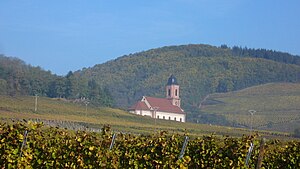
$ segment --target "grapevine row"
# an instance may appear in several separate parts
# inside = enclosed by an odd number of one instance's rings
[[[100,133],[81,131],[72,131],[51,127],[44,126],[42,123],[22,123],[18,122],[12,124],[0,123],[0,168],[105,168],[247,168],[245,161],[251,141],[255,145],[249,161],[249,168],[255,168],[259,152],[259,141],[253,137],[246,136],[239,138],[224,137],[220,138],[213,135],[188,140],[182,158],[179,158],[186,137],[182,135],[170,135],[163,131],[153,135],[137,135],[117,133],[112,147],[112,138],[113,134],[109,127],[104,127]],[[263,158],[262,167],[267,168],[300,168],[300,141],[290,141],[286,142],[277,140],[269,140],[266,144]]]

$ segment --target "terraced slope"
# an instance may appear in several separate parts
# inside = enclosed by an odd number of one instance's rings
[[[250,127],[251,120],[251,116],[248,110],[256,110],[256,112],[253,116],[253,128],[275,130],[280,131],[293,132],[295,128],[300,128],[300,83],[272,83],[268,84],[252,87],[242,90],[234,92],[219,94],[215,94],[209,95],[206,100],[202,104],[201,111],[206,113],[224,116],[228,122],[229,122],[233,125],[238,126]]]

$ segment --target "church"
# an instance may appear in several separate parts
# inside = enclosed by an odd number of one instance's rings
[[[186,121],[186,114],[182,108],[181,110],[180,104],[179,89],[179,85],[175,76],[171,75],[168,80],[166,87],[166,98],[157,98],[153,97],[143,96],[142,99],[135,104],[131,107],[129,108],[129,112],[135,114],[145,116],[149,116],[153,118],[169,120],[184,122]]]

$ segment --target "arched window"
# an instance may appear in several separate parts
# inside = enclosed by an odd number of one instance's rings
[[[159,119],[159,115],[157,115],[157,119]]]
[[[177,90],[176,88],[175,92],[175,96],[177,96],[178,95]]]
[[[165,116],[163,116],[163,119],[165,119]]]
[[[180,122],[182,122],[182,118],[180,118]]]
[[[171,89],[168,89],[168,96],[171,96]]]
[[[169,120],[171,120],[171,117],[169,115]]]
[[[176,117],[174,117],[175,122],[176,121]]]

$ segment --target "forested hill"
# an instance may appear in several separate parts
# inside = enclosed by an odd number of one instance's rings
[[[86,98],[80,101],[87,101],[97,106],[110,106],[113,104],[113,100],[110,95],[107,89],[101,88],[99,84],[95,82],[95,80],[84,78],[77,79],[70,71],[65,77],[52,74],[50,71],[46,71],[39,67],[35,67],[27,64],[23,61],[17,58],[0,55],[0,95],[8,95],[12,96],[21,95],[35,95],[51,97],[56,97],[70,99],[75,100],[73,99]]]
[[[200,102],[207,94],[217,92],[226,92],[245,88],[251,86],[272,82],[299,82],[300,78],[300,57],[281,52],[262,49],[251,49],[236,47],[230,48],[225,45],[218,47],[207,45],[183,45],[181,46],[172,46],[155,49],[133,54],[126,55],[105,63],[96,65],[94,67],[75,72],[75,76],[84,78],[93,79],[103,87],[109,89],[114,99],[117,106],[126,108],[138,100],[144,95],[153,96],[164,97],[165,93],[165,87],[168,78],[172,73],[176,76],[181,88],[182,107],[189,111],[198,107]]]

